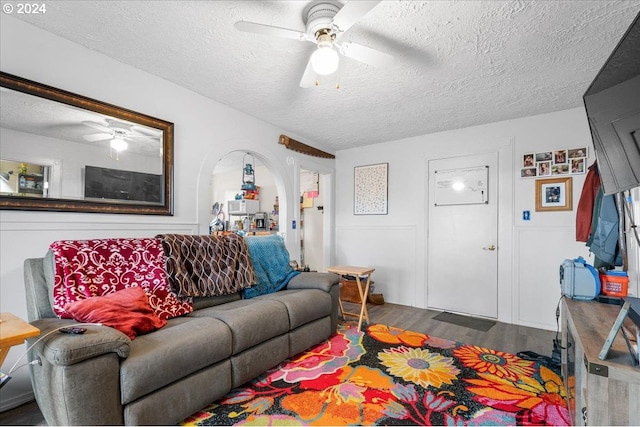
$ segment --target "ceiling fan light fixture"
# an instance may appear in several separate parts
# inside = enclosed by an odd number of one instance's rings
[[[317,50],[311,55],[311,64],[314,71],[320,75],[329,75],[333,73],[338,69],[339,61],[339,54],[333,49],[331,45],[325,46],[319,44]]]
[[[116,151],[116,152],[120,152],[126,150],[128,147],[128,143],[124,140],[122,136],[117,135],[116,134],[112,140],[111,139],[110,147]]]

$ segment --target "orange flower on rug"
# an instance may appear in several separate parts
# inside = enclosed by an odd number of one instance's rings
[[[534,362],[524,360],[514,355],[481,347],[468,345],[464,345],[454,351],[454,355],[466,366],[472,368],[480,373],[489,373],[497,376],[501,378],[516,380],[521,376],[531,376],[534,372]]]
[[[183,421],[183,425],[568,425],[570,421],[565,390],[559,375],[538,362],[526,361],[512,354],[456,342],[374,323],[361,332],[353,328],[342,328],[328,340],[267,372],[244,386],[233,390],[225,397]]]
[[[389,344],[403,344],[415,347],[421,347],[429,337],[425,334],[379,324],[374,324],[369,326],[367,330],[368,334],[377,340]]]

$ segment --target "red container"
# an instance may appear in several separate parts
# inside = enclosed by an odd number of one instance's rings
[[[626,272],[613,270],[609,270],[606,274],[599,273],[601,284],[601,291],[604,295],[622,297],[627,296],[629,279]]]

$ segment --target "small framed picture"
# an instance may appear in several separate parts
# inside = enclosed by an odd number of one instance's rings
[[[536,153],[535,160],[536,158],[536,162],[551,161],[553,160],[553,156],[552,152],[548,151],[550,152],[542,152]]]
[[[541,179],[536,181],[536,211],[572,211],[572,177],[563,177],[561,178]]]
[[[522,166],[524,168],[536,167],[535,166],[535,154],[533,153],[528,153],[523,155]]]
[[[571,170],[571,174],[580,174],[585,173],[585,158],[576,158],[570,160]]]
[[[585,158],[587,157],[587,150],[586,146],[581,148],[571,149],[568,150],[568,158],[570,159]]]
[[[537,173],[535,172],[537,172],[535,167],[530,167],[526,168],[522,168],[521,171],[521,178],[529,178],[536,177]]]
[[[558,151],[554,151],[554,155],[553,156],[554,160],[554,164],[566,164],[567,162],[567,150],[556,150]]]
[[[545,162],[539,162],[538,165],[538,176],[550,176],[551,174],[551,164],[550,160]]]
[[[551,175],[564,175],[569,174],[569,164],[555,164],[551,166]]]

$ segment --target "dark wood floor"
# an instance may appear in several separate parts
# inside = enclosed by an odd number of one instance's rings
[[[485,332],[439,321],[432,318],[441,312],[386,303],[382,305],[367,304],[371,323],[377,323],[389,325],[424,333],[434,336],[481,346],[507,352],[514,353],[527,350],[550,356],[552,351],[555,332],[497,322],[489,331]],[[31,402],[14,409],[0,413],[0,425],[46,425],[36,403]],[[359,307],[345,302],[345,311],[354,311]]]

